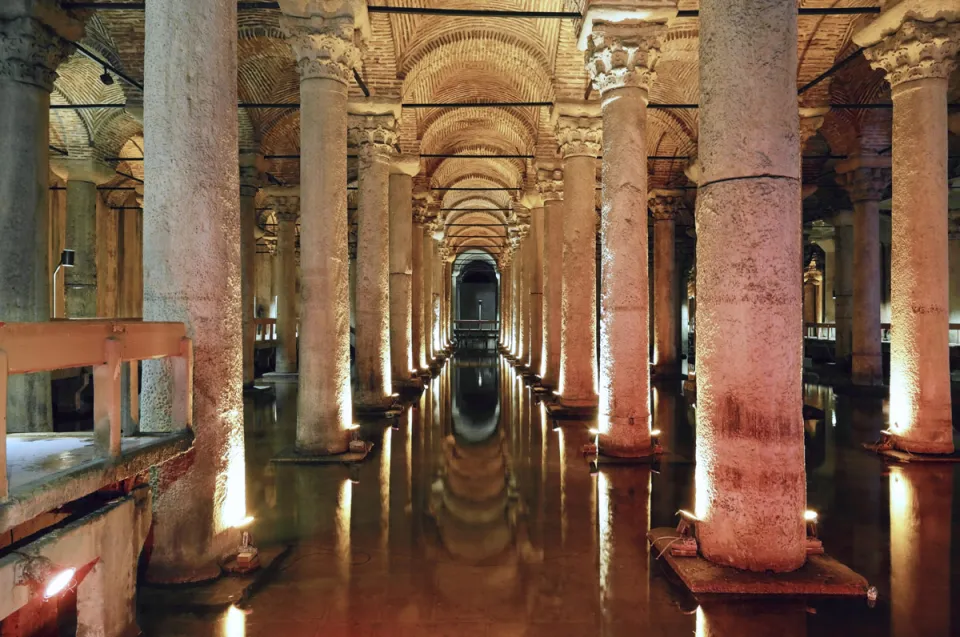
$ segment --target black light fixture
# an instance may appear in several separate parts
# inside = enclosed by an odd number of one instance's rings
[[[110,74],[104,66],[103,74],[102,72],[99,79],[103,85],[108,86],[112,86],[114,83],[114,79]]]

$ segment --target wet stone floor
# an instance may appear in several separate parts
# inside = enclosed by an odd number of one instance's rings
[[[570,423],[555,431],[530,391],[502,359],[458,357],[449,362],[416,403],[393,426],[385,421],[363,423],[364,436],[376,443],[373,455],[353,475],[342,465],[276,465],[270,459],[295,441],[296,386],[277,386],[276,399],[247,400],[246,413],[248,509],[256,518],[254,533],[259,546],[290,544],[294,547],[277,575],[242,607],[205,615],[168,609],[161,614],[141,612],[140,623],[147,637],[193,636],[226,637],[338,637],[428,635],[432,637],[729,636],[941,636],[960,634],[960,553],[951,550],[958,505],[952,496],[960,465],[890,465],[859,447],[878,438],[885,425],[885,400],[836,395],[827,387],[807,386],[805,402],[825,411],[825,419],[805,423],[809,506],[820,513],[820,535],[828,552],[867,578],[880,592],[873,608],[864,599],[696,600],[686,592],[662,560],[651,554],[644,536],[649,528],[675,525],[677,508],[692,508],[695,403],[677,387],[655,388],[651,404],[667,455],[659,467],[612,467],[592,476],[580,450],[589,441],[588,424]]]

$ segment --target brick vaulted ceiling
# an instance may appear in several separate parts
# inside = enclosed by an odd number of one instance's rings
[[[576,47],[579,20],[548,18],[492,18],[370,13],[371,33],[360,73],[372,95],[408,103],[495,102],[545,102],[582,100],[589,87],[583,52]],[[507,108],[405,108],[402,112],[400,145],[403,153],[535,155],[535,161],[516,159],[424,158],[418,184],[427,187],[472,187],[525,188],[533,168],[553,165],[559,160],[547,106]],[[241,103],[274,103],[299,102],[298,76],[291,53],[278,26],[279,10],[258,9],[239,12],[238,84]],[[56,110],[51,118],[51,144],[73,155],[140,157],[143,150],[140,123],[124,109]],[[834,109],[829,113],[819,135],[807,146],[804,179],[813,183],[830,170],[831,155],[889,148],[890,118],[889,110]],[[651,187],[689,186],[683,170],[697,151],[697,109],[652,109],[648,111],[648,146]],[[652,104],[691,104],[698,100],[698,18],[679,18],[670,23],[650,98]],[[856,50],[850,36],[873,17],[868,15],[800,16],[798,89]],[[142,10],[97,10],[89,17],[84,45],[136,80],[143,82],[144,16]],[[240,108],[241,150],[284,156],[299,154],[299,112],[293,108]],[[800,95],[801,106],[889,102],[889,92],[880,73],[870,69],[862,57]],[[107,87],[98,80],[103,68],[77,54],[62,64],[53,97],[54,104],[138,102],[143,95],[123,81]],[[582,0],[373,0],[369,6],[390,6],[531,11],[580,11]],[[515,193],[441,191],[444,208],[507,208]],[[296,183],[300,177],[297,159],[269,159],[269,174],[281,183]],[[876,7],[877,0],[801,0],[800,7]],[[457,223],[483,223],[503,220],[503,215],[467,213]],[[118,171],[144,179],[140,162],[119,162]],[[698,0],[679,0],[680,10],[698,10]],[[357,84],[350,87],[351,97],[363,97]],[[355,160],[349,160],[350,173],[355,175]]]

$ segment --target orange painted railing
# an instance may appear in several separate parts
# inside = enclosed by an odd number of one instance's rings
[[[126,362],[170,358],[174,360],[173,371],[174,385],[172,422],[182,424],[184,430],[192,425],[192,342],[187,337],[183,323],[160,323],[120,320],[74,320],[39,323],[0,323],[0,500],[9,496],[7,474],[7,394],[8,378],[12,375],[88,366],[93,367],[94,387],[94,438],[98,451],[103,457],[118,458],[121,454],[121,364]]]
[[[277,322],[275,318],[258,318],[253,320],[255,326],[256,332],[255,340],[258,342],[269,342],[276,341],[277,337],[276,326]]]

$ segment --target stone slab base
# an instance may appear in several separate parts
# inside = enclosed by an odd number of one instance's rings
[[[599,409],[596,406],[582,407],[566,406],[559,402],[550,403],[545,401],[548,414],[549,417],[560,420],[587,420],[596,418]]]
[[[373,443],[367,442],[367,446],[365,452],[346,452],[341,454],[325,455],[307,454],[299,452],[294,448],[289,448],[282,451],[276,456],[271,459],[271,462],[277,463],[298,464],[335,464],[358,463],[363,461],[369,454],[373,447]]]
[[[599,466],[625,466],[648,465],[659,465],[664,456],[664,453],[651,453],[647,455],[632,457],[614,456],[604,454],[602,447],[597,455],[585,454],[585,458],[589,461],[594,462]]]
[[[269,372],[262,376],[261,380],[265,382],[278,383],[298,383],[299,379],[299,373]]]
[[[960,452],[955,452],[952,454],[921,454],[913,453],[896,449],[886,448],[878,444],[863,443],[863,447],[868,450],[890,459],[904,463],[916,462],[937,463],[953,463],[960,462]]]
[[[273,384],[259,384],[255,382],[255,383],[243,386],[243,394],[246,395],[256,396],[261,395],[268,395],[273,393]]]
[[[261,568],[246,575],[234,575],[224,576],[210,582],[198,585],[160,585],[140,584],[138,598],[139,604],[146,608],[159,609],[169,612],[174,610],[197,611],[209,611],[224,610],[232,605],[241,604],[251,598],[277,571],[292,549],[292,545],[259,549]]]
[[[794,595],[829,596],[865,596],[868,586],[867,580],[828,555],[808,555],[806,565],[791,573],[751,572],[718,565],[699,557],[673,557],[668,548],[662,557],[693,594],[761,595],[766,596]],[[674,528],[656,528],[646,534],[653,547],[653,553],[658,556],[677,535]]]

